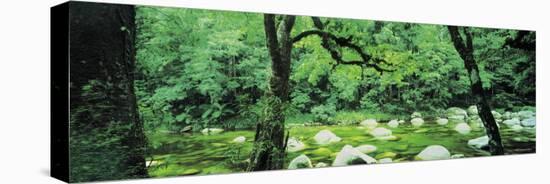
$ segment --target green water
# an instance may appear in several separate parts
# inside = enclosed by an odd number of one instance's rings
[[[468,140],[485,135],[482,129],[475,129],[467,135],[462,135],[453,130],[455,124],[439,125],[432,122],[428,122],[420,127],[413,127],[409,124],[400,124],[398,128],[390,128],[383,124],[378,126],[390,129],[400,140],[390,141],[377,140],[367,133],[367,129],[359,126],[319,126],[309,127],[299,126],[288,128],[292,137],[296,137],[306,145],[306,149],[296,152],[286,154],[285,169],[290,161],[301,154],[306,154],[311,160],[313,164],[323,162],[330,165],[341,148],[348,144],[355,147],[365,144],[377,146],[377,151],[367,154],[373,158],[382,153],[391,152],[398,154],[392,159],[396,162],[413,161],[415,156],[426,147],[430,145],[441,145],[445,147],[453,154],[462,154],[467,157],[489,156],[488,152],[473,149],[467,145]],[[243,172],[246,167],[246,160],[251,150],[255,131],[249,130],[239,131],[229,131],[216,135],[204,135],[197,133],[184,135],[180,134],[169,134],[157,133],[149,136],[149,140],[159,144],[153,151],[153,156],[148,161],[152,159],[156,162],[149,167],[149,174],[153,177],[176,176],[200,174],[198,175],[224,173]],[[535,129],[525,129],[517,133],[503,125],[500,129],[506,154],[535,153]],[[327,128],[342,139],[342,141],[326,145],[317,145],[313,139],[316,133]],[[241,144],[231,142],[238,136],[246,136],[246,142]]]

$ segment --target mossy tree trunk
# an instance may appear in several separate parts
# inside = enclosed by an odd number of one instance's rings
[[[284,108],[289,99],[289,84],[290,68],[292,44],[293,44],[290,34],[295,21],[295,16],[281,16],[281,21],[276,23],[276,16],[271,14],[264,14],[264,27],[266,35],[266,42],[271,59],[272,77],[271,75],[269,89],[267,93],[268,103],[264,110],[265,116],[257,125],[254,146],[251,154],[250,163],[247,170],[251,171],[264,170],[271,170],[280,169],[283,167],[285,155],[285,149],[284,120],[285,122]]]
[[[503,155],[504,152],[498,127],[494,118],[491,112],[491,108],[488,101],[486,92],[483,88],[481,78],[480,78],[478,66],[474,57],[472,34],[468,28],[462,28],[462,32],[465,36],[464,40],[457,26],[447,26],[454,46],[462,59],[463,59],[465,67],[468,72],[471,85],[471,90],[473,95],[473,99],[476,103],[480,117],[486,130],[486,133],[489,138],[489,147],[492,155]]]
[[[146,143],[142,123],[139,118],[133,84],[134,79],[135,49],[134,45],[135,35],[135,6],[82,2],[71,2],[69,6],[70,26],[69,30],[70,38],[70,117],[70,182],[76,182],[147,177],[144,155]]]

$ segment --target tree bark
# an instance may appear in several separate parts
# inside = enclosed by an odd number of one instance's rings
[[[134,78],[135,50],[134,46],[135,34],[135,6],[81,2],[71,2],[69,12],[70,20],[69,39],[70,80],[70,182],[76,182],[136,178],[147,177],[144,155],[146,143],[142,123],[139,118],[133,84]]]
[[[503,155],[504,152],[498,127],[494,118],[491,112],[491,108],[488,102],[486,92],[483,88],[481,78],[480,78],[478,66],[474,57],[473,52],[472,35],[468,28],[462,28],[465,36],[465,41],[462,37],[457,27],[453,26],[447,26],[454,46],[462,59],[463,59],[465,67],[468,72],[471,85],[471,90],[478,109],[479,115],[486,129],[486,133],[489,138],[489,148],[492,155]]]
[[[270,87],[267,93],[268,103],[264,110],[265,114],[263,118],[257,125],[254,146],[251,154],[250,163],[247,170],[252,171],[281,169],[284,163],[286,142],[284,130],[284,123],[285,119],[284,110],[285,105],[289,100],[289,84],[290,68],[292,44],[293,44],[290,34],[295,21],[295,16],[283,16],[282,21],[277,25],[275,21],[275,15],[269,14],[264,14],[264,27],[266,35],[266,42],[272,62],[271,65],[272,71],[272,75],[270,79]]]

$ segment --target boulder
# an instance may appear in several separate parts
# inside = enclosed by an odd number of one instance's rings
[[[517,132],[521,132],[519,131],[523,130],[523,127],[519,125],[514,125],[510,127],[513,131]]]
[[[377,119],[368,119],[363,121],[359,124],[362,126],[364,126],[370,129],[372,129],[376,128],[378,124],[376,120]]]
[[[504,119],[503,124],[507,124],[506,125],[511,127],[511,126],[515,125],[519,125],[520,124],[520,120],[516,118],[512,118],[514,119],[505,120]]]
[[[314,137],[314,139],[318,145],[319,144],[324,145],[336,142],[340,142],[341,140],[341,138],[337,136],[329,130],[321,130],[321,131],[317,133]]]
[[[356,149],[365,154],[367,154],[375,152],[377,149],[377,147],[373,145],[361,145],[355,148]]]
[[[184,127],[178,132],[181,133],[190,132],[192,130],[192,126],[190,125]]]
[[[522,111],[518,112],[519,118],[522,120],[531,118],[535,117],[535,113],[532,111],[531,111],[525,110],[527,111]]]
[[[421,118],[422,117],[421,113],[417,112],[413,112],[410,117],[411,117],[411,119],[417,118]]]
[[[297,139],[293,137],[292,137],[288,139],[287,146],[287,152],[295,152],[300,151],[304,149],[305,149],[305,144],[300,141]]]
[[[375,137],[383,137],[390,136],[392,135],[392,131],[388,129],[381,127],[379,127],[374,129],[369,132],[370,134],[371,135]]]
[[[532,127],[536,126],[536,118],[534,117],[530,117],[532,118],[525,119],[521,121],[521,125],[525,127]]]
[[[461,134],[466,134],[470,133],[471,129],[471,127],[466,123],[460,123],[455,126],[454,130]]]
[[[511,112],[506,112],[502,115],[502,119],[511,119]]]
[[[467,117],[460,115],[454,115],[452,116],[448,116],[448,118],[449,122],[456,123],[464,123],[466,118]]]
[[[467,110],[467,114],[470,115],[478,115],[478,111],[477,106],[473,105],[471,106],[469,106]]]
[[[344,166],[348,165],[365,164],[370,164],[377,163],[377,160],[365,154],[354,148],[350,145],[345,145],[337,155],[334,161],[333,160],[332,166]]]
[[[464,110],[460,108],[456,107],[452,107],[446,110],[446,112],[447,118],[452,119],[450,118],[454,116],[456,119],[456,117],[460,117],[461,115],[462,119],[463,119],[468,117],[468,113]]]
[[[399,126],[399,122],[396,120],[393,120],[389,121],[387,125],[389,126],[387,127],[393,128],[397,128]]]
[[[400,120],[398,121],[400,124],[404,124],[405,122],[405,120]]]
[[[492,112],[491,110],[491,112],[495,119],[502,119],[502,115],[498,112],[493,110]]]
[[[415,127],[418,127],[423,125],[424,124],[424,120],[421,118],[415,118],[411,120],[411,124]]]
[[[247,139],[243,136],[239,136],[235,138],[231,141],[233,142],[236,143],[244,143],[246,140]]]
[[[440,145],[432,145],[427,147],[419,153],[416,157],[416,159],[421,160],[434,160],[449,159],[451,156],[449,151],[444,147]]]
[[[326,167],[329,165],[323,162],[320,162],[316,164],[315,165],[316,168]]]
[[[446,125],[448,123],[448,119],[444,118],[438,118],[436,121],[437,124],[442,125]]]
[[[378,159],[378,163],[392,163],[392,161],[393,163],[392,158],[384,158],[379,160]]]
[[[205,135],[213,135],[218,134],[223,132],[224,130],[220,128],[206,128],[202,130],[201,129],[201,133]]]
[[[311,168],[313,167],[310,158],[303,154],[293,159],[290,163],[288,167],[288,169],[294,169],[307,168]]]
[[[467,144],[471,147],[478,149],[484,149],[488,148],[488,143],[489,139],[488,136],[484,136],[469,140]]]

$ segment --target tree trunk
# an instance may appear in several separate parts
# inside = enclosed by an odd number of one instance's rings
[[[504,152],[498,127],[494,118],[491,112],[491,108],[488,102],[486,92],[483,88],[481,79],[479,75],[479,71],[478,66],[474,58],[473,53],[472,35],[467,28],[462,28],[466,39],[464,40],[460,34],[458,27],[452,26],[448,26],[448,29],[451,36],[452,41],[457,51],[464,62],[465,67],[468,71],[469,77],[471,84],[472,96],[477,105],[479,115],[486,129],[487,136],[489,137],[489,145],[490,151],[492,155],[503,155]]]
[[[264,14],[264,27],[266,34],[267,45],[272,62],[272,75],[270,79],[270,88],[267,93],[268,102],[263,119],[257,125],[254,146],[251,154],[250,163],[247,170],[251,171],[266,170],[274,170],[283,168],[284,161],[286,142],[284,130],[284,123],[285,119],[284,110],[285,105],[289,100],[289,84],[291,53],[293,43],[290,34],[295,20],[295,16],[284,16],[277,29],[275,21],[275,15],[269,14]]]
[[[147,177],[144,155],[146,143],[142,123],[139,118],[133,84],[134,76],[135,50],[134,46],[135,34],[135,6],[82,2],[71,2],[69,11],[70,21],[70,47],[69,51],[70,67],[70,182],[76,182]]]

